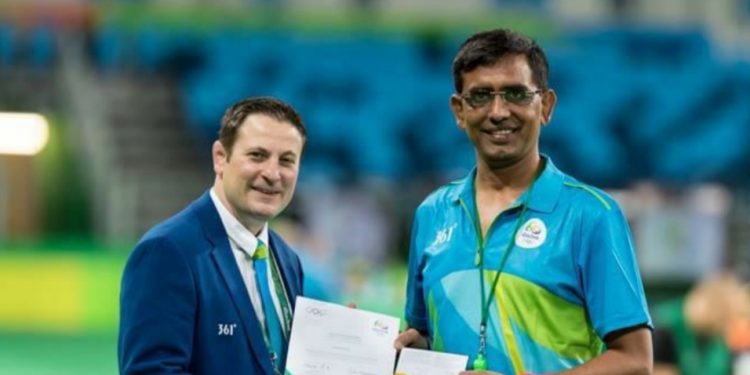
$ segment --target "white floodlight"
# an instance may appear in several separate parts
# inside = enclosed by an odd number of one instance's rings
[[[48,123],[45,117],[39,114],[35,113],[0,112],[0,154],[21,155],[34,155],[41,151],[47,143],[49,135]]]

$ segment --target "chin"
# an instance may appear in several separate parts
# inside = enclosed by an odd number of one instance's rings
[[[251,215],[260,219],[267,221],[269,220],[278,214],[280,210],[276,207],[259,207],[251,207],[247,210]]]

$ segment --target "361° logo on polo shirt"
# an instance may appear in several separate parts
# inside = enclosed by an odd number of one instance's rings
[[[438,231],[435,238],[432,243],[427,248],[434,248],[434,247],[442,244],[451,240],[452,234],[457,225],[453,224]]]
[[[537,218],[532,218],[523,224],[516,236],[515,241],[516,246],[523,248],[530,249],[538,247],[545,242],[547,234],[547,228],[543,221]]]

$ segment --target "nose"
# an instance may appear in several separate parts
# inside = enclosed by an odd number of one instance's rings
[[[488,117],[493,120],[501,120],[506,118],[510,116],[510,112],[507,104],[504,100],[501,95],[494,95],[492,101],[489,105],[489,110]]]
[[[265,164],[261,172],[261,175],[267,183],[272,184],[277,183],[281,178],[281,174],[280,167],[277,162],[270,161]]]

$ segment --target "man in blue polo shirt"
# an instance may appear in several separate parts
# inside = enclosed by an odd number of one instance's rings
[[[540,154],[538,146],[541,128],[550,122],[557,96],[547,85],[548,65],[543,49],[527,37],[508,30],[492,30],[472,35],[461,47],[452,65],[456,91],[450,102],[458,126],[466,132],[475,149],[477,166],[465,179],[443,186],[426,198],[416,211],[412,231],[407,292],[406,318],[409,328],[396,339],[396,349],[408,346],[469,355],[469,374],[488,370],[503,374],[521,374],[563,372],[567,374],[649,374],[652,366],[651,325],[628,226],[618,204],[604,192],[579,182],[557,169],[550,158]]]

